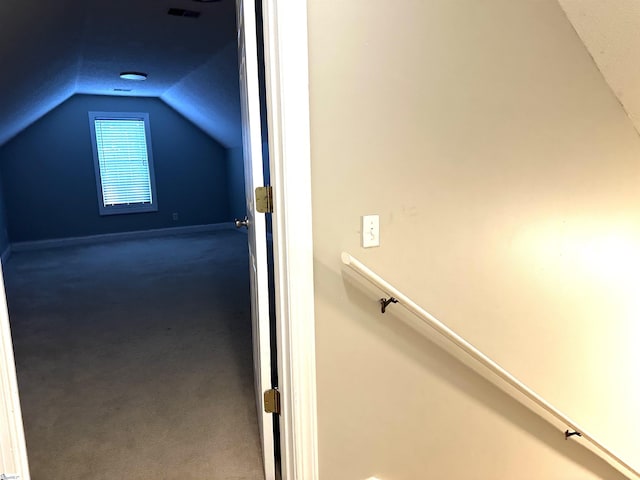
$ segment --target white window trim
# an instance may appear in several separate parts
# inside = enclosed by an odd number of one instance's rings
[[[151,140],[149,114],[140,112],[103,112],[89,111],[89,119],[92,145],[99,211],[100,215],[106,215],[136,213],[154,212],[158,210],[157,192],[155,178],[155,173]],[[102,180],[101,180],[95,124],[95,119],[124,120],[143,120],[145,128],[145,135],[147,146],[147,156],[151,189],[151,193],[152,203],[113,205],[105,206],[103,199]]]

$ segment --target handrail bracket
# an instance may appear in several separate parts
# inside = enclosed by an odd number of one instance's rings
[[[582,435],[580,432],[576,431],[573,431],[567,430],[564,432],[565,436],[565,440],[568,440],[571,436],[575,436],[582,437]]]
[[[392,296],[389,298],[381,298],[380,300],[381,308],[381,312],[382,314],[386,313],[386,308],[391,304],[398,303],[398,300]]]

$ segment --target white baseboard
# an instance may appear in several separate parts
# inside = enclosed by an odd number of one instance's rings
[[[8,244],[7,246],[0,256],[0,260],[2,264],[4,266],[11,256],[12,250],[11,244]]]
[[[137,231],[102,234],[78,237],[73,237],[33,241],[17,242],[13,243],[8,247],[9,253],[70,246],[85,245],[124,240],[137,239],[193,233],[207,232],[223,230],[235,230],[233,223],[220,223],[216,224],[196,225],[191,226],[175,227]],[[6,250],[2,255],[3,262]]]

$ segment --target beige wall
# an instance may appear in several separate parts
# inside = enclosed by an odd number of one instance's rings
[[[397,306],[391,315],[378,315],[376,295],[344,273],[339,257],[341,250],[350,251],[640,468],[640,454],[633,431],[640,431],[640,387],[638,380],[640,325],[640,140],[555,0],[309,0],[310,62],[320,461],[321,480],[363,479],[374,474],[384,480],[445,479],[562,479],[619,478],[612,470],[436,346],[393,316],[402,312]],[[382,247],[364,250],[359,247],[359,218],[370,213],[381,214]]]

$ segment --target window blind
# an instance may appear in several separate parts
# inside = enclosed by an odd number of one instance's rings
[[[102,119],[96,118],[94,121],[96,142],[102,191],[102,200],[104,206],[153,203],[147,146],[145,123],[143,119]]]

